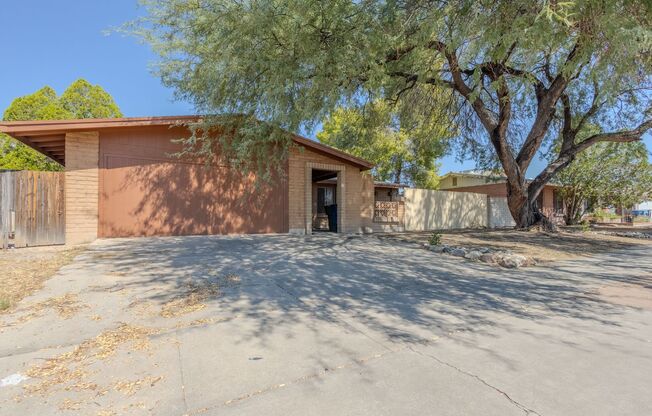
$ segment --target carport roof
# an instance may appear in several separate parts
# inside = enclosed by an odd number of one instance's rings
[[[111,129],[156,126],[167,126],[180,125],[200,121],[200,116],[166,116],[162,117],[141,117],[98,119],[54,120],[0,122],[0,132],[7,134],[58,162],[65,165],[65,134],[69,132],[91,131]],[[356,157],[337,149],[297,135],[293,135],[293,141],[298,144],[320,153],[330,156],[356,166],[364,170],[371,169],[374,165],[369,161]]]

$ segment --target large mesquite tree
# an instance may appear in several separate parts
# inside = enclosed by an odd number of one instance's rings
[[[174,87],[179,97],[193,101],[201,113],[241,113],[232,140],[218,143],[231,160],[252,160],[260,168],[260,158],[249,158],[269,145],[289,144],[279,135],[262,135],[254,119],[295,131],[309,129],[339,106],[358,105],[361,101],[381,98],[414,106],[442,105],[421,99],[418,91],[431,86],[451,91],[446,105],[461,130],[458,148],[485,163],[500,165],[507,176],[508,204],[518,227],[526,227],[545,220],[536,202],[542,187],[582,151],[599,142],[627,142],[639,140],[650,127],[650,79],[652,40],[652,11],[648,2],[632,0],[533,0],[513,1],[471,0],[358,1],[252,0],[143,0],[150,14],[131,28],[148,41],[160,55],[159,72],[165,84]],[[551,151],[557,152],[543,171],[530,182],[525,175],[535,155],[548,156]],[[209,136],[189,138],[187,146],[201,152],[212,152]],[[601,132],[579,140],[577,133],[589,122],[599,126]],[[563,137],[559,146],[550,145],[557,136]],[[208,117],[205,125],[224,121]]]

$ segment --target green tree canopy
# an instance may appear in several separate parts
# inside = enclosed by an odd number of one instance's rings
[[[648,160],[648,152],[644,143],[599,143],[579,154],[573,162],[556,176],[555,181],[562,186],[560,192],[564,198],[565,212],[565,220],[568,225],[578,223],[584,213],[585,204],[589,210],[611,206],[622,207],[629,207],[644,200],[652,195],[652,167]]]
[[[15,99],[5,111],[3,117],[3,121],[48,120],[92,118],[107,118],[122,117],[121,112],[111,96],[98,85],[93,85],[83,79],[78,79],[69,86],[59,98],[52,88],[47,86],[31,94]],[[25,170],[62,170],[61,165],[31,148],[5,135],[0,135],[0,169]]]
[[[239,113],[238,127],[256,124],[257,119],[294,131],[309,130],[339,107],[352,107],[362,100],[412,101],[412,91],[432,84],[447,89],[452,95],[446,107],[461,129],[457,149],[487,164],[496,163],[507,175],[508,205],[519,228],[546,220],[535,201],[546,183],[583,150],[599,142],[638,141],[651,126],[652,3],[635,0],[577,0],[559,1],[537,0],[366,1],[338,0],[311,2],[300,0],[241,1],[227,0],[144,0],[149,15],[133,25],[133,31],[149,42],[161,58],[157,69],[165,84],[174,88],[178,97],[189,100],[204,114]],[[288,137],[261,135],[261,129],[237,128],[225,152],[241,160],[256,152],[263,156],[265,146],[290,145]],[[537,152],[551,153],[550,143],[563,132],[563,144],[545,169],[531,182],[526,180],[528,169]],[[200,152],[213,152],[209,135],[196,135],[186,142]],[[602,132],[579,140],[577,134],[585,122],[599,123]],[[205,132],[223,119],[207,117],[199,132]],[[262,158],[254,158],[254,169]],[[265,162],[279,163],[272,157]]]
[[[449,123],[444,119],[430,116],[419,115],[414,111],[396,108],[383,101],[376,101],[362,108],[337,108],[323,123],[322,129],[316,136],[322,142],[373,162],[376,166],[373,171],[375,179],[383,181],[392,181],[398,183],[409,183],[422,188],[433,189],[437,187],[439,182],[437,159],[443,155],[446,149],[447,141],[451,135],[446,127]]]

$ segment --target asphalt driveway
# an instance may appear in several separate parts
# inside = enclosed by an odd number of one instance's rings
[[[17,311],[0,319],[0,414],[169,415],[526,415],[652,415],[652,247],[556,264],[555,268],[532,268],[510,271],[373,238],[320,235],[308,238],[288,236],[200,237],[110,240],[97,242],[49,281],[41,292],[22,301]]]

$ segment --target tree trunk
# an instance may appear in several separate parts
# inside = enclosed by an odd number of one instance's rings
[[[576,225],[580,223],[583,212],[582,211],[583,200],[574,192],[566,194],[564,204],[565,208],[564,219],[566,225]]]
[[[537,198],[541,190],[530,190],[526,184],[513,184],[508,181],[507,186],[507,194],[508,206],[516,224],[516,229],[528,230],[539,225],[543,230],[553,232],[557,229],[552,222],[543,214],[537,202]]]

